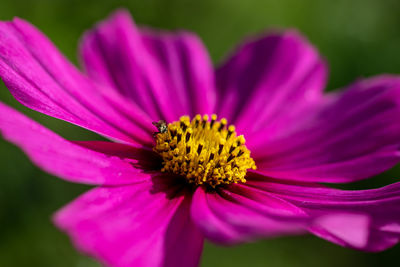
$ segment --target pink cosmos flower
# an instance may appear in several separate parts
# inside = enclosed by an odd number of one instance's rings
[[[17,145],[41,168],[68,181],[90,184],[97,186],[58,212],[54,218],[55,224],[68,234],[78,249],[111,266],[197,266],[205,239],[222,244],[230,244],[289,234],[310,233],[342,246],[368,251],[380,251],[395,245],[400,240],[400,182],[373,190],[347,191],[331,188],[320,183],[347,183],[370,177],[391,168],[400,160],[400,77],[382,76],[359,81],[335,93],[323,93],[327,74],[325,64],[313,47],[295,31],[266,35],[246,42],[215,72],[200,39],[187,32],[163,33],[137,28],[127,12],[119,11],[84,35],[80,49],[86,75],[82,73],[64,58],[50,41],[30,24],[20,19],[0,23],[0,75],[7,87],[19,102],[32,109],[86,128],[108,138],[113,141],[68,141],[7,106],[0,103],[0,130],[5,139]],[[237,126],[228,128],[224,119],[218,121],[213,113]],[[151,124],[157,120],[158,130]]]

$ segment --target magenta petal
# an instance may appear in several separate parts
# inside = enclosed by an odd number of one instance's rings
[[[319,217],[315,220],[312,227],[310,227],[310,232],[318,236],[331,242],[339,244],[343,246],[349,246],[355,248],[364,248],[368,246],[368,241],[370,229],[370,217],[364,214],[333,213],[331,214]]]
[[[289,131],[282,129],[282,134],[271,141],[263,142],[263,135],[249,140],[248,145],[256,161],[259,171],[271,177],[303,181],[332,182],[349,182],[370,177],[386,170],[398,163],[400,159],[400,126],[399,122],[400,114],[400,78],[396,77],[384,76],[357,82],[342,92],[327,97],[326,103],[312,113],[303,114],[303,119],[299,120]]]
[[[400,183],[396,183],[391,185],[376,189],[366,190],[342,190],[325,187],[314,184],[295,184],[283,183],[276,180],[250,176],[245,186],[249,186],[266,192],[289,202],[303,210],[310,216],[311,220],[309,228],[310,232],[320,237],[343,246],[369,251],[380,251],[388,248],[394,245],[400,241]]]
[[[301,209],[290,203],[280,198],[259,192],[255,189],[249,188],[245,188],[240,185],[231,185],[226,189],[218,189],[217,192],[206,192],[205,188],[199,187],[195,192],[191,209],[191,213],[194,220],[207,238],[217,243],[230,244],[247,241],[263,237],[273,237],[278,235],[303,233],[306,229],[307,215]]]
[[[280,125],[287,125],[290,118],[300,110],[319,99],[326,82],[326,70],[325,65],[316,51],[301,35],[294,31],[289,31],[282,33],[273,33],[245,43],[237,49],[236,53],[223,65],[216,71],[216,76],[219,93],[219,99],[217,107],[217,113],[228,118],[229,122],[235,124],[239,131],[246,133],[246,136],[256,131],[263,130],[271,134],[278,130]]]
[[[150,175],[145,173],[143,169],[149,169],[157,163],[157,159],[152,152],[145,149],[127,145],[103,142],[71,142],[66,140],[9,107],[0,102],[0,132],[4,138],[20,147],[29,157],[33,162],[43,169],[53,174],[61,177],[69,181],[83,183],[102,185],[128,184],[150,179]],[[109,149],[104,149],[106,145]]]
[[[122,10],[115,13],[107,20],[101,23],[94,29],[85,34],[81,47],[82,58],[88,75],[95,80],[113,88],[132,100],[154,120],[163,118],[168,121],[173,121],[183,115],[193,115],[197,113],[211,113],[214,102],[214,80],[212,66],[205,48],[197,37],[189,33],[178,33],[174,34],[150,32],[149,30],[141,31],[136,27],[128,12]]]
[[[167,266],[176,267],[197,266],[202,251],[203,239],[201,234],[191,221],[189,211],[191,198],[189,194],[169,185],[162,184],[167,177],[160,177],[150,181],[132,185],[117,187],[106,187],[93,189],[65,207],[55,215],[55,224],[68,233],[77,247],[82,251],[98,259],[107,265],[120,267],[137,266]]]
[[[0,22],[0,76],[10,91],[20,102],[28,107],[48,115],[73,123],[111,138],[129,143],[151,144],[153,140],[151,135],[154,130],[148,117],[130,102],[124,99],[117,93],[95,84],[82,74],[69,62],[62,56],[56,48],[46,37],[30,24],[20,19],[15,19],[13,22]]]

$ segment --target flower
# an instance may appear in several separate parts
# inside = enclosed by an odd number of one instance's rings
[[[30,24],[18,18],[0,25],[0,76],[14,97],[25,106],[48,115],[78,125],[106,137],[111,141],[68,141],[4,104],[0,104],[0,130],[4,138],[20,147],[41,168],[68,181],[90,184],[97,186],[56,213],[54,223],[69,235],[78,249],[111,266],[196,266],[199,262],[204,238],[224,245],[288,234],[311,233],[336,244],[365,251],[380,251],[395,245],[400,239],[400,182],[376,189],[352,191],[335,189],[321,183],[347,183],[371,177],[394,166],[400,160],[400,77],[387,75],[358,81],[344,89],[333,93],[323,93],[327,71],[324,62],[312,46],[295,31],[271,34],[247,41],[237,49],[236,53],[214,72],[206,52],[199,39],[187,32],[164,33],[136,27],[126,11],[119,11],[84,35],[80,49],[86,74],[82,73],[64,58],[50,41]]]

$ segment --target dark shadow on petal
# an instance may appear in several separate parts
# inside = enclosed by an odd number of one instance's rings
[[[116,157],[127,162],[137,169],[143,170],[144,173],[160,170],[162,166],[162,159],[157,154],[147,147],[137,147],[132,145],[103,141],[72,141],[73,143],[97,152],[103,153],[110,157]]]
[[[180,196],[189,194],[189,195],[193,194],[196,187],[192,184],[189,184],[185,178],[185,177],[179,175],[168,173],[157,172],[152,175],[152,180],[153,186],[150,192],[154,194],[162,192],[164,193],[168,199],[172,199]]]

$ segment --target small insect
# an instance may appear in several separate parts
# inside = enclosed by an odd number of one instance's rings
[[[167,125],[165,120],[160,120],[157,122],[152,122],[152,123],[156,128],[157,126],[158,132],[154,132],[153,134],[154,138],[157,134],[164,133],[166,133],[168,129]]]

